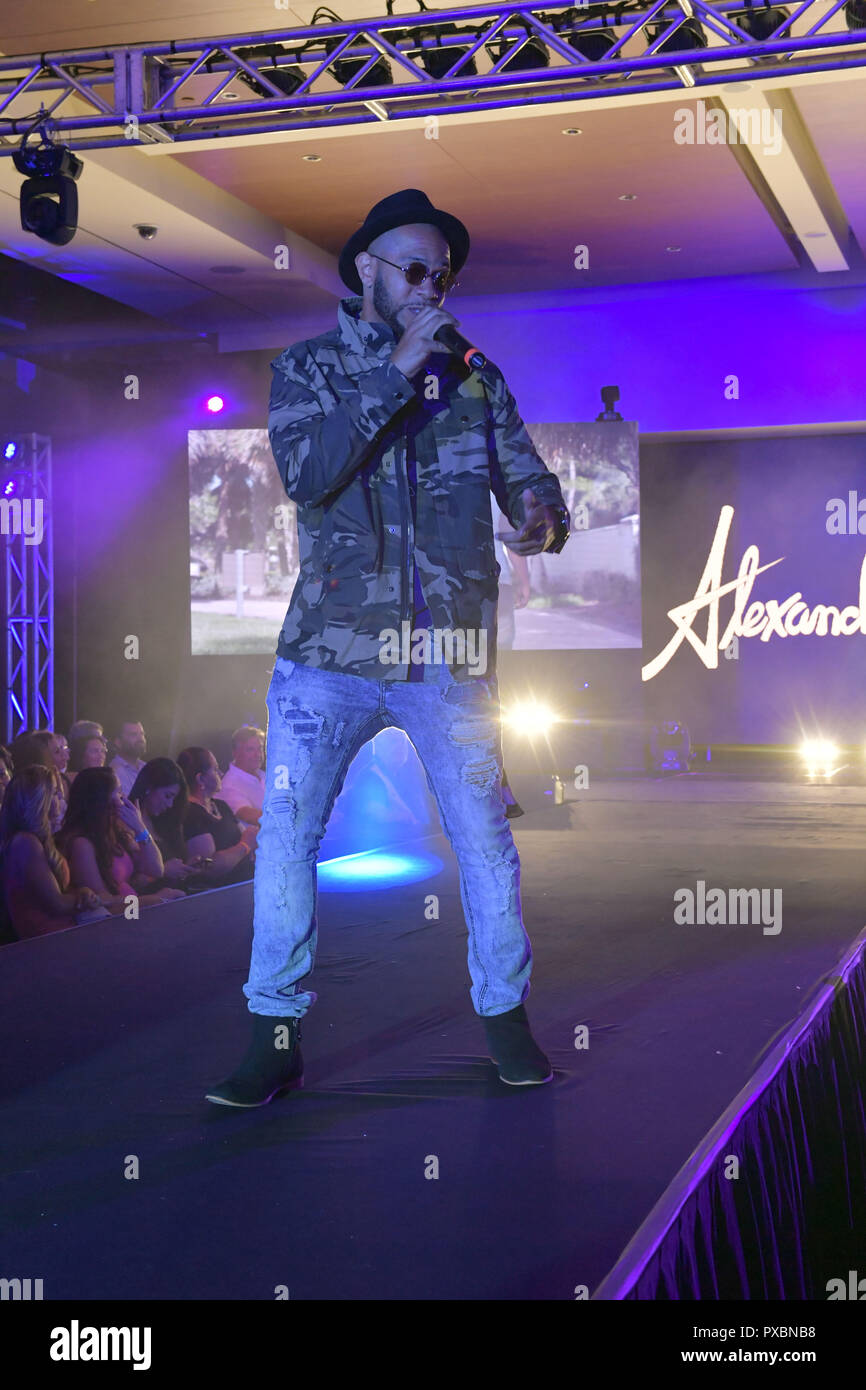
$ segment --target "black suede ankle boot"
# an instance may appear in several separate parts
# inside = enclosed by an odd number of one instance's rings
[[[508,1012],[494,1016],[482,1017],[491,1059],[498,1068],[500,1079],[510,1085],[524,1085],[541,1084],[552,1080],[553,1073],[549,1060],[537,1045],[532,1037],[524,1006],[520,1004]]]
[[[296,1017],[277,1017],[252,1014],[253,1036],[247,1052],[233,1075],[210,1090],[204,1098],[216,1104],[247,1108],[266,1105],[277,1095],[303,1086],[303,1061],[300,1045],[300,1020]]]

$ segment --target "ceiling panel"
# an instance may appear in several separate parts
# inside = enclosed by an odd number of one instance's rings
[[[818,153],[838,194],[860,247],[866,249],[866,77],[863,82],[836,86],[828,84],[796,88],[796,99]]]
[[[777,271],[795,268],[794,258],[725,146],[676,145],[671,105],[579,112],[580,136],[564,136],[562,116],[440,125],[438,140],[425,138],[423,130],[371,128],[334,138],[178,155],[179,161],[335,255],[375,201],[401,187],[416,187],[467,223],[474,249],[461,281],[466,293],[494,293],[515,289],[540,291],[610,283]],[[573,248],[580,243],[589,247],[589,270],[574,270]],[[322,156],[317,164],[303,161],[310,152]],[[619,201],[627,192],[637,195],[633,201]]]

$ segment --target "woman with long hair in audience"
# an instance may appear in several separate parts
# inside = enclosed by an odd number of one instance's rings
[[[68,805],[71,781],[67,773],[67,769],[70,759],[70,749],[66,738],[63,734],[52,731],[52,741],[50,751],[52,762],[60,776],[64,798]]]
[[[205,871],[215,884],[237,882],[252,878],[257,827],[249,826],[242,829],[233,811],[218,795],[221,785],[221,776],[216,758],[206,747],[192,746],[178,753],[177,761],[186,779],[190,803],[185,817],[184,828],[188,863],[198,858],[212,861]]]
[[[53,769],[56,765],[53,754],[55,734],[47,729],[37,731],[25,731],[17,735],[10,744],[10,751],[13,761],[14,771],[18,772],[29,766],[40,765]]]
[[[141,906],[157,905],[186,895],[168,886],[153,892],[138,892],[139,888],[164,877],[164,865],[160,851],[137,811],[122,793],[116,773],[109,767],[82,768],[73,782],[67,812],[57,839],[60,850],[67,855],[73,883],[91,888],[112,912],[123,913],[128,896],[136,896]]]
[[[60,789],[64,804],[63,811],[68,803],[70,781],[65,775],[65,767],[68,760],[68,748],[65,757],[62,749],[66,747],[66,740],[51,729],[20,733],[12,742],[10,748],[14,769],[17,772],[29,766],[40,765],[57,771],[60,778]]]
[[[10,781],[0,809],[0,878],[3,900],[2,926],[5,940],[24,939],[47,934],[73,926],[85,913],[91,919],[106,912],[95,892],[84,886],[70,888],[70,866],[55,844],[54,835],[59,827],[64,805],[58,773],[40,764],[30,764],[15,774]]]
[[[171,758],[158,757],[148,761],[138,774],[130,793],[130,801],[138,811],[145,827],[152,835],[162,855],[164,864],[164,879],[171,883],[183,884],[203,866],[199,861],[185,863],[187,851],[183,828],[189,802],[187,785],[183,771]]]
[[[105,766],[107,755],[107,743],[104,737],[94,734],[74,735],[69,738],[70,754],[68,768],[70,784],[84,767],[101,767]]]

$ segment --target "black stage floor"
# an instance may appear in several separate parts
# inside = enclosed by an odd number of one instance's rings
[[[549,807],[512,823],[522,859],[524,916],[536,953],[528,1010],[536,1035],[557,1069],[552,1085],[509,1089],[497,1080],[470,1002],[456,864],[442,837],[423,842],[444,864],[435,877],[383,891],[319,893],[320,958],[312,983],[320,997],[303,1026],[307,1088],[258,1111],[239,1112],[205,1103],[204,1088],[230,1071],[246,1044],[249,1020],[241,990],[249,958],[251,885],[243,885],[146,912],[137,925],[113,919],[0,950],[4,1090],[2,1155],[3,1275],[44,1279],[44,1299],[274,1299],[278,1285],[293,1299],[370,1300],[574,1299],[576,1286],[596,1287],[679,1167],[752,1072],[756,1060],[864,925],[866,791],[684,777],[665,782],[597,783],[566,808]],[[675,926],[673,892],[703,879],[709,887],[782,888],[783,930],[770,936],[758,926]],[[424,899],[439,894],[440,920],[425,919]],[[589,1049],[574,1050],[575,1028],[589,1025]],[[435,1155],[439,1177],[424,1177]]]

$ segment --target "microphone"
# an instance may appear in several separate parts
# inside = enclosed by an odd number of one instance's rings
[[[487,365],[487,357],[450,324],[443,324],[434,333],[433,337],[465,362],[469,368],[479,371]]]

